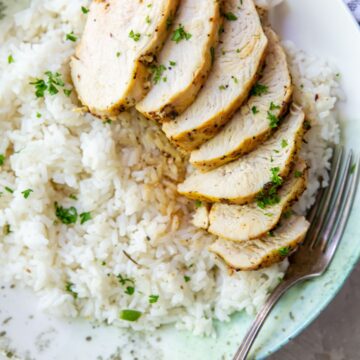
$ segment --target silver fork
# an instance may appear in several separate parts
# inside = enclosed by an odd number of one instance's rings
[[[289,257],[290,265],[286,273],[283,281],[277,286],[259,312],[247,333],[241,345],[232,360],[245,360],[255,339],[258,334],[271,310],[285,292],[295,285],[305,280],[320,276],[326,271],[333,258],[342,237],[350,213],[357,189],[360,163],[359,158],[354,164],[352,151],[345,157],[343,147],[336,147],[333,160],[329,186],[325,190],[321,190],[311,211],[308,218],[311,225],[303,244],[294,254]]]

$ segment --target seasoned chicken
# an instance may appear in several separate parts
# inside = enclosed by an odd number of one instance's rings
[[[141,1],[137,0],[94,0],[91,5],[83,35],[81,41],[71,62],[71,74],[76,90],[81,101],[93,114],[104,117],[113,116],[133,105],[143,97],[150,87],[149,74],[146,66],[151,63],[162,46],[168,32],[167,28],[177,9],[178,0]]]
[[[208,228],[209,224],[209,210],[206,204],[203,205],[199,206],[195,211],[193,215],[192,221],[191,221],[193,225],[199,228],[205,229],[206,230]]]
[[[285,178],[290,171],[298,150],[301,145],[303,133],[304,113],[300,110],[294,108],[283,122],[276,133],[262,145],[252,152],[237,160],[205,173],[196,171],[192,174],[182,183],[178,185],[178,192],[190,198],[202,200],[210,202],[227,202],[239,204],[247,203],[251,201],[265,188],[267,188],[274,183],[278,183],[280,178]]]
[[[147,117],[160,121],[170,120],[185,110],[194,100],[200,88],[206,80],[212,64],[212,54],[216,45],[221,20],[218,0],[203,0],[199,1],[183,0],[180,5],[176,18],[171,30],[172,35],[167,40],[158,58],[158,66],[154,68],[153,87],[144,99],[136,105],[137,110]]]
[[[240,242],[258,238],[262,236],[274,228],[279,221],[281,216],[298,198],[302,194],[306,187],[307,181],[307,166],[304,160],[299,160],[296,165],[289,178],[277,192],[266,199],[270,204],[259,198],[257,202],[246,205],[231,205],[218,203],[212,206],[209,216],[209,224],[208,231],[223,238]]]
[[[236,270],[255,270],[269,266],[284,259],[287,256],[303,241],[310,225],[303,216],[293,216],[288,219],[283,221],[280,227],[266,236],[258,239],[239,243],[223,239],[219,239],[209,247],[209,250],[222,258],[229,267]]]
[[[258,144],[263,142],[271,133],[274,128],[273,119],[281,117],[286,110],[287,104],[291,99],[292,91],[291,79],[288,67],[285,53],[276,34],[269,28],[265,28],[265,33],[269,41],[264,70],[254,90],[257,90],[250,98],[218,134],[212,139],[202,145],[199,149],[195,150],[191,153],[190,162],[199,169],[206,170],[214,168],[231,161],[253,150]]]
[[[267,40],[262,28],[260,21],[252,0],[243,0],[241,4],[238,0],[229,0],[224,3],[224,12],[225,16],[223,32],[220,36],[219,45],[216,50],[213,68],[204,86],[191,106],[174,120],[164,124],[163,129],[169,139],[179,146],[186,150],[192,150],[214,136],[240,106],[247,96],[257,78],[257,74],[263,61],[267,44]]]

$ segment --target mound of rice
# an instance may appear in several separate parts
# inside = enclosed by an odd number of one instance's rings
[[[135,112],[124,113],[114,122],[103,122],[92,116],[81,112],[74,91],[68,96],[60,89],[59,93],[37,99],[33,82],[37,79],[46,79],[45,71],[59,72],[67,89],[72,89],[69,74],[69,60],[77,43],[66,39],[71,32],[80,37],[86,16],[80,8],[89,6],[86,0],[34,0],[29,8],[2,22],[0,26],[1,53],[0,58],[0,152],[4,157],[0,173],[0,276],[4,282],[13,283],[32,288],[38,295],[40,305],[47,311],[69,317],[79,316],[139,330],[151,330],[163,324],[173,323],[176,327],[189,330],[196,334],[209,335],[213,333],[213,319],[228,321],[232,312],[245,310],[251,313],[263,303],[269,291],[277,285],[287,267],[287,262],[260,271],[231,273],[206,250],[214,238],[189,224],[194,204],[176,194],[176,185],[184,176],[188,163],[168,142],[157,125],[142,118]],[[287,45],[296,90],[295,99],[306,108],[313,126],[301,153],[311,164],[310,185],[297,207],[297,211],[304,212],[311,204],[320,185],[317,177],[322,176],[326,185],[330,155],[329,142],[337,142],[339,133],[333,110],[339,93],[336,70],[327,64],[298,51],[291,45]],[[55,204],[66,209],[74,207],[83,220],[69,225],[61,223],[56,215]],[[136,322],[120,320],[119,312],[125,309],[137,310],[143,314]]]

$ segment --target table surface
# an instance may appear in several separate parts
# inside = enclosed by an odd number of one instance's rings
[[[305,330],[297,337],[275,354],[268,358],[268,360],[355,360],[360,359],[360,262],[351,275],[338,295],[317,319]]]

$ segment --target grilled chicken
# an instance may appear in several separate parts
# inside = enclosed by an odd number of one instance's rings
[[[260,21],[252,0],[243,0],[241,5],[238,0],[227,0],[224,5],[224,31],[221,35],[215,54],[214,65],[204,86],[191,106],[174,120],[164,124],[163,129],[169,139],[185,150],[192,150],[214,136],[240,106],[247,96],[257,78],[257,74],[263,61],[267,44],[267,40],[262,28]]]
[[[205,173],[196,171],[191,175],[182,183],[178,185],[178,192],[190,198],[202,200],[210,202],[226,202],[240,204],[247,203],[251,201],[266,187],[278,176],[285,178],[290,171],[298,150],[301,145],[302,136],[303,136],[304,113],[300,110],[294,108],[286,119],[282,123],[278,131],[262,145],[252,152],[235,161]]]
[[[144,99],[136,105],[137,110],[147,117],[160,121],[165,121],[173,118],[184,111],[194,100],[200,88],[206,80],[212,64],[212,53],[216,44],[221,20],[218,0],[203,0],[199,1],[183,0],[180,5],[177,16],[171,31],[172,35],[167,40],[158,58],[159,65],[155,69],[155,82],[153,87]],[[188,36],[175,41],[175,36],[180,33],[182,27]]]
[[[223,238],[240,242],[258,238],[262,236],[274,228],[279,221],[282,214],[296,201],[306,188],[307,180],[307,166],[304,160],[299,160],[288,179],[283,186],[273,198],[277,202],[273,205],[263,206],[261,202],[241,205],[214,204],[211,209],[208,221],[210,225],[208,231]],[[202,224],[206,223],[203,219]]]
[[[149,74],[146,65],[152,63],[157,53],[162,46],[167,34],[167,24],[173,17],[177,8],[178,0],[141,1],[137,0],[94,0],[91,5],[82,39],[71,62],[71,71],[73,82],[82,103],[95,115],[104,117],[113,116],[133,105],[143,97],[150,87]]]
[[[192,221],[191,221],[193,225],[199,228],[206,229],[204,230],[208,229],[209,225],[209,209],[207,205],[205,204],[203,205],[202,205],[196,209],[193,215]]]
[[[281,117],[286,110],[287,104],[291,99],[292,91],[291,78],[290,76],[285,53],[276,34],[269,28],[265,28],[265,33],[269,41],[269,43],[265,65],[262,75],[257,84],[257,93],[250,97],[248,101],[215,137],[202,145],[198,150],[194,150],[191,154],[190,161],[196,167],[203,170],[208,170],[214,168],[231,161],[253,150],[258,144],[263,142],[271,133],[273,129],[269,120],[269,113],[277,118]]]
[[[239,243],[223,239],[219,239],[209,247],[209,250],[222,258],[229,267],[236,270],[255,270],[269,266],[284,259],[287,256],[303,241],[309,228],[309,224],[304,217],[298,216],[294,216],[283,221],[280,227],[268,235],[258,239]]]

